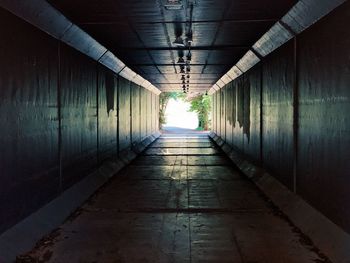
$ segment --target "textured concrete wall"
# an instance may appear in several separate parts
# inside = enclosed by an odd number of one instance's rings
[[[59,154],[59,117],[57,96],[58,72],[57,68],[58,62],[57,52],[58,48],[58,43],[46,35],[26,24],[18,21],[15,17],[0,9],[0,17],[1,25],[7,25],[0,27],[0,98],[0,181],[0,232],[14,223],[17,218],[27,214],[44,204],[47,200],[56,196],[59,189]]]
[[[147,118],[144,116],[147,116],[147,90],[143,89],[141,89],[140,94],[140,106],[142,115],[141,120],[141,140],[147,137]]]
[[[261,165],[291,190],[295,192],[346,231],[350,233],[350,192],[347,188],[350,184],[350,121],[349,117],[350,107],[350,49],[350,37],[346,25],[350,23],[350,3],[347,2],[304,32],[268,56],[260,63],[213,95],[214,101],[213,116],[217,117],[217,122],[222,114],[222,107],[225,107],[226,142],[255,162]],[[213,131],[223,138],[222,124],[213,125]],[[232,139],[228,135],[233,122]],[[216,98],[226,96],[225,102]]]
[[[147,118],[146,125],[146,129],[147,131],[146,136],[148,136],[152,134],[152,120],[151,122],[152,116],[152,104],[151,106],[152,100],[152,94],[148,92],[146,94],[146,114]]]
[[[158,109],[158,97],[120,77],[116,76],[113,72],[75,50],[61,43],[4,10],[0,9],[0,23],[5,26],[0,27],[0,127],[0,142],[1,146],[0,157],[0,233],[7,229],[57,196],[63,191],[84,177],[105,160],[116,156],[118,151],[130,147],[132,134],[140,142],[142,132],[146,135],[147,127],[135,124],[132,127],[132,121],[158,124],[155,111],[139,111],[141,101],[156,96],[153,100],[148,99],[149,108]],[[134,117],[131,113],[135,104]],[[143,97],[136,95],[142,92]],[[149,136],[152,130],[148,130]]]
[[[233,130],[232,145],[239,149],[243,149],[243,128],[242,130],[243,121],[242,123],[243,117],[243,107],[242,109],[243,103],[243,91],[244,91],[241,85],[242,81],[243,81],[242,76],[232,83],[232,99],[231,99],[233,107],[232,112],[233,126]]]
[[[262,118],[263,116],[262,130],[263,158],[264,166],[274,173],[279,180],[291,189],[293,188],[293,86],[294,80],[293,49],[293,42],[289,42],[282,48],[267,57],[263,65],[262,76],[263,80],[262,91]]]
[[[131,83],[131,111],[132,121],[131,119],[132,139],[132,143],[139,143],[141,140],[141,120],[140,99],[140,89],[143,89],[134,83]]]
[[[221,136],[222,135],[221,130],[221,100],[220,102],[221,98],[221,93],[222,93],[221,91],[216,93],[216,131],[219,136]]]
[[[152,120],[152,134],[158,131],[158,118],[159,110],[157,105],[159,105],[158,100],[159,98],[160,97],[155,94],[152,94],[152,103],[151,101],[152,108],[152,112],[151,116]]]
[[[117,101],[118,82],[117,78],[113,73],[103,66],[98,66],[98,91],[98,135],[98,155],[99,163],[107,159],[111,156],[116,155],[118,150],[117,145]]]
[[[127,80],[123,78],[119,78],[118,87],[118,106],[119,108],[118,117],[119,133],[118,131],[119,146],[119,150],[121,151],[126,149],[130,147],[131,145],[131,135],[130,100],[130,91],[131,85],[130,81]]]
[[[225,91],[225,140],[228,142],[232,143],[233,139],[233,126],[234,124],[232,120],[233,108],[232,97],[233,90],[230,83],[226,88]]]
[[[216,123],[216,99],[217,93],[214,93],[212,96],[212,103],[211,120],[211,130],[217,131],[215,130],[217,130]]]
[[[261,80],[261,70],[259,66],[255,69],[253,69],[245,75],[228,84],[222,89],[214,94],[214,100],[215,103],[213,116],[217,116],[215,109],[220,109],[222,118],[219,125],[213,127],[214,130],[220,130],[221,136],[226,142],[238,149],[243,153],[249,155],[258,162],[260,162],[260,124]],[[216,100],[215,98],[220,96],[222,100]]]
[[[60,48],[60,77],[59,82],[60,99],[61,127],[60,125],[61,139],[62,183],[63,188],[67,188],[80,179],[97,165],[97,102],[96,95],[97,71],[96,64],[88,58],[67,46],[63,45]]]
[[[226,139],[226,115],[225,117],[226,110],[225,106],[226,94],[227,88],[223,88],[221,91],[220,96],[220,132],[221,136],[225,141]]]
[[[299,114],[298,150],[297,183],[297,192],[323,213],[330,216],[336,223],[344,228],[350,233],[350,132],[350,36],[348,26],[350,22],[350,3],[346,2],[338,11],[314,26],[299,37],[298,42],[298,62]]]
[[[244,113],[244,122],[243,145],[243,151],[248,157],[249,155],[254,162],[261,163],[261,157],[260,153],[261,149],[261,139],[260,135],[261,129],[261,90],[262,78],[261,69],[260,65],[252,69],[244,75],[246,83],[245,93],[244,100],[245,104],[244,105],[245,109]]]

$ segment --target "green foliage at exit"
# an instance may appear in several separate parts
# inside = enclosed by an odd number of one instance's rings
[[[189,111],[197,113],[199,122],[197,130],[209,130],[210,126],[210,120],[209,118],[211,110],[211,97],[203,94],[190,99],[190,102],[191,106]]]

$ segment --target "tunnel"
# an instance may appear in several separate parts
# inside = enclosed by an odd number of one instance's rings
[[[43,262],[70,263],[138,262],[225,263],[350,263],[350,2],[345,0],[146,0],[142,1],[130,0],[0,0],[0,262],[35,263]],[[191,97],[205,96],[211,99],[210,131],[176,129],[171,131],[160,128],[160,97],[168,92],[179,92]]]

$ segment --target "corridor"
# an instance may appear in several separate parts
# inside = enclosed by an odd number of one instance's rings
[[[206,262],[263,263],[286,263],[329,262],[298,229],[294,227],[250,181],[246,179],[214,144],[206,133],[198,133],[177,134],[173,132],[163,135],[149,146],[144,152],[115,176],[101,188],[79,209],[56,230],[40,241],[32,252],[18,257],[17,262],[165,262]]]
[[[350,30],[350,0],[147,0],[0,0],[0,196],[0,263],[117,263],[209,262],[260,263],[350,263]],[[174,110],[174,123],[167,111],[169,100],[186,103],[183,112],[178,104]]]

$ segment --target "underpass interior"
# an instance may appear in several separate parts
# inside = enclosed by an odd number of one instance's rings
[[[316,248],[305,241],[305,237],[271,205],[257,187],[236,169],[222,151],[218,149],[206,134],[192,133],[188,134],[164,134],[129,165],[95,194],[65,223],[42,242],[28,255],[23,256],[22,259],[34,259],[53,262],[80,262],[88,259],[88,262],[326,262]]]
[[[347,0],[233,1],[229,0],[77,1],[36,0],[26,1],[0,0],[0,187],[0,263],[15,262],[234,262],[251,263],[350,262],[350,206],[349,178],[350,152],[349,90],[350,75],[349,34],[350,4]],[[211,131],[203,132],[186,129],[160,129],[161,93],[182,92],[190,99],[204,94],[212,97]]]

